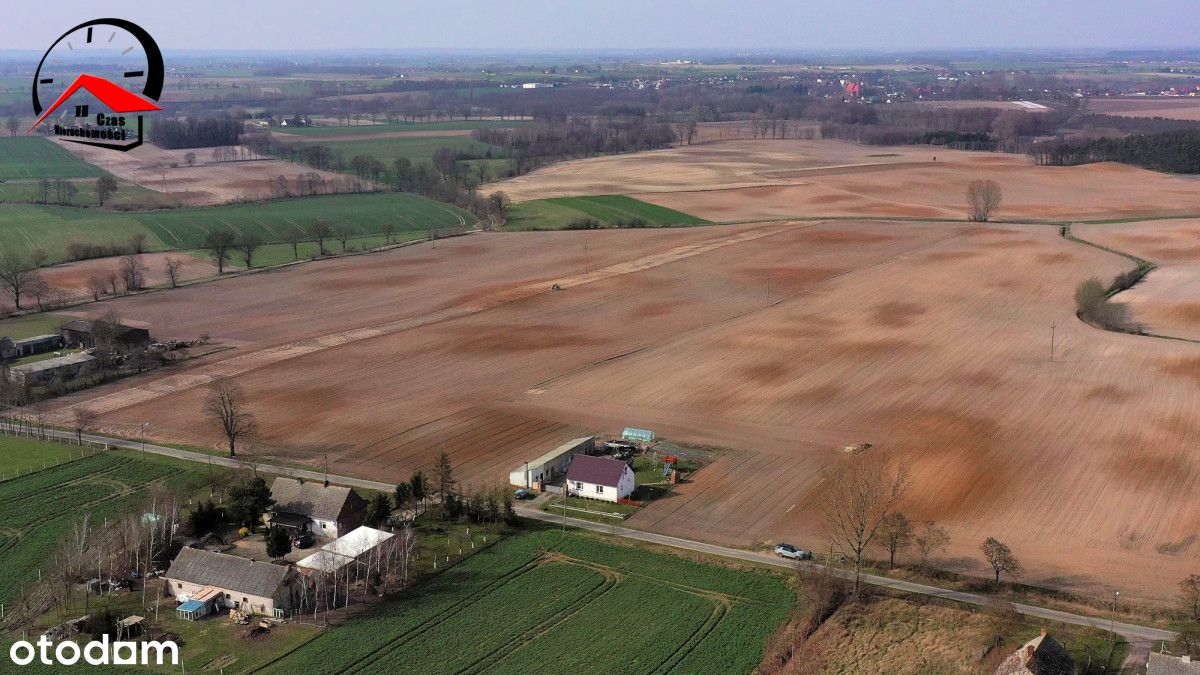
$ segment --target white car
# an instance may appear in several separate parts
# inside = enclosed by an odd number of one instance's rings
[[[812,553],[795,547],[789,544],[781,543],[775,547],[774,551],[780,557],[797,560],[806,560],[812,558]]]

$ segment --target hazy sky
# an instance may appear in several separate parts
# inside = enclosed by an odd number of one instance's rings
[[[803,50],[1104,47],[1200,47],[1200,0],[724,0],[451,0],[401,1],[322,0],[127,0],[117,3],[88,0],[55,0],[49,3],[13,0],[0,13],[0,49],[43,49],[67,28],[90,19],[112,16],[134,20],[149,30],[164,49],[510,48],[517,49],[606,48],[731,48]]]

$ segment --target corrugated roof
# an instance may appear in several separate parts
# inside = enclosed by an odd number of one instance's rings
[[[184,548],[172,563],[166,575],[168,579],[264,597],[273,597],[288,575],[288,567],[267,562],[249,560],[245,558],[193,548]]]
[[[296,479],[279,477],[272,484],[272,497],[276,503],[272,508],[273,512],[296,514],[327,521],[336,521],[349,500],[361,499],[351,488],[334,486],[325,487],[322,483],[307,481],[302,483]]]
[[[617,487],[620,479],[628,464],[622,460],[578,454],[573,457],[565,478],[570,481],[577,481],[599,485]]]
[[[595,438],[593,435],[588,437],[582,437],[573,439],[563,444],[533,460],[528,461],[530,465],[535,467],[545,465],[587,443]],[[522,465],[519,469],[524,469]]]
[[[95,357],[84,352],[46,359],[31,363],[14,366],[9,369],[13,372],[30,373],[52,370],[61,367],[72,366],[94,361]]]
[[[395,536],[391,533],[365,526],[360,526],[349,533],[323,546],[322,550],[355,558]]]
[[[324,572],[333,573],[354,562],[354,559],[346,556],[323,550],[320,550],[302,559],[295,564],[299,567]]]

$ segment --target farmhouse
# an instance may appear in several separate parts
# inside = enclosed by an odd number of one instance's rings
[[[335,572],[353,563],[364,561],[374,551],[393,538],[394,534],[369,527],[363,526],[327,544],[311,555],[297,562],[297,567],[304,571]]]
[[[609,458],[584,455],[577,455],[572,460],[566,475],[567,490],[569,495],[613,502],[629,496],[637,485],[633,471],[625,461]]]
[[[326,485],[282,477],[276,479],[272,485],[272,498],[276,501],[265,518],[272,524],[300,531],[307,531],[322,537],[337,538],[360,526],[365,516],[366,502],[351,488]]]
[[[58,380],[66,381],[89,373],[94,367],[96,360],[94,356],[84,353],[77,353],[51,359],[15,366],[9,369],[9,380],[15,384],[32,386],[45,384]]]
[[[183,618],[196,619],[223,608],[234,608],[242,611],[281,617],[291,607],[296,593],[294,568],[193,548],[184,548],[174,560],[165,576],[172,593],[182,604],[176,609]]]
[[[552,482],[563,475],[575,454],[589,454],[595,450],[595,437],[582,437],[571,440],[540,456],[527,461],[510,473],[510,482],[513,486],[542,490],[546,483]]]
[[[63,324],[60,328],[62,338],[68,347],[77,348],[94,348],[98,339],[107,331],[111,331],[111,340],[118,346],[128,348],[144,348],[150,345],[152,341],[148,329],[120,324],[112,325],[100,320],[74,320]]]
[[[1029,641],[1005,659],[995,671],[996,675],[1069,675],[1075,672],[1074,661],[1065,648],[1043,629],[1039,635]]]
[[[1192,661],[1189,655],[1177,656],[1152,651],[1149,656],[1146,669],[1146,675],[1191,675],[1200,674],[1200,662]]]

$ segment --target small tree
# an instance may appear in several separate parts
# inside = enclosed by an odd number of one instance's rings
[[[448,508],[456,481],[453,476],[453,471],[449,457],[447,453],[443,451],[437,458],[435,468],[435,479],[437,483],[439,496],[443,509]]]
[[[180,280],[180,276],[183,265],[183,261],[175,257],[167,257],[164,262],[164,271],[172,288],[177,288]]]
[[[414,502],[421,502],[423,505],[427,495],[427,489],[425,476],[422,471],[418,470],[411,475],[409,482],[411,495]]]
[[[250,531],[254,531],[264,512],[274,503],[270,488],[262,477],[256,476],[231,487],[229,491],[228,512],[230,517],[240,526],[248,527]]]
[[[365,517],[365,524],[370,527],[377,527],[385,523],[391,512],[391,501],[387,495],[383,493],[375,493],[368,504]]]
[[[932,553],[946,550],[950,539],[947,530],[931,521],[925,521],[921,529],[913,536],[913,542],[919,556],[921,570],[924,570]]]
[[[90,431],[94,427],[97,416],[93,410],[84,406],[76,406],[73,412],[73,428],[76,434],[78,443],[82,446],[82,436]]]
[[[205,404],[205,413],[220,426],[228,442],[229,453],[231,457],[236,456],[236,445],[238,440],[253,433],[257,427],[254,416],[245,409],[245,395],[240,386],[225,377],[212,382]]]
[[[1179,587],[1182,599],[1184,604],[1189,607],[1193,619],[1200,620],[1200,575],[1192,574],[1179,583]]]
[[[145,278],[144,274],[147,268],[142,262],[138,255],[131,254],[122,257],[120,261],[120,274],[125,286],[127,292],[139,290],[145,286]]]
[[[330,238],[332,230],[331,226],[328,222],[319,219],[310,227],[310,235],[317,244],[319,255],[326,255],[327,253],[324,243],[326,239]]]
[[[886,517],[891,514],[907,488],[909,473],[904,465],[873,455],[861,454],[846,458],[829,467],[825,472],[820,496],[826,534],[832,544],[853,561],[855,569],[853,591],[856,597],[861,589],[861,570],[866,550],[876,539]]]
[[[995,180],[973,180],[968,184],[966,196],[971,220],[977,222],[987,222],[1001,201],[1002,193],[1000,185]]]
[[[259,236],[251,232],[242,235],[239,239],[237,244],[237,248],[242,257],[247,269],[252,268],[252,262],[254,254],[263,242]]]
[[[1001,573],[1006,573],[1013,577],[1023,574],[1024,568],[1015,557],[1008,546],[989,536],[980,547],[989,565],[993,568],[995,575],[995,582],[998,586]]]
[[[396,509],[403,510],[405,506],[412,498],[412,486],[408,483],[404,482],[397,485],[393,494]]]
[[[194,152],[187,152],[184,156],[184,161],[189,167],[194,166],[197,160],[197,154]]]
[[[231,250],[235,246],[237,239],[233,232],[223,229],[218,229],[208,233],[204,242],[204,248],[208,250],[215,264],[217,264],[219,274],[223,272]]]
[[[277,525],[272,525],[270,528],[266,538],[266,552],[269,557],[273,559],[278,559],[287,555],[291,552],[292,548],[290,535],[284,527]]]
[[[88,277],[87,282],[88,291],[94,300],[98,301],[108,291],[108,280],[106,276],[102,274],[94,274]]]
[[[12,299],[17,310],[22,309],[21,300],[22,296],[28,292],[33,282],[33,276],[26,261],[16,252],[9,250],[0,255],[0,282],[4,287],[7,293]]]
[[[97,179],[95,187],[99,206],[103,206],[108,198],[118,190],[118,183],[110,176],[105,175]]]
[[[880,531],[879,546],[889,553],[889,567],[894,567],[897,553],[910,547],[913,541],[914,531],[912,524],[903,513],[896,512],[886,515],[881,524]]]
[[[20,126],[20,120],[14,115],[10,115],[6,121],[6,128],[11,136],[15,136],[19,130]]]

